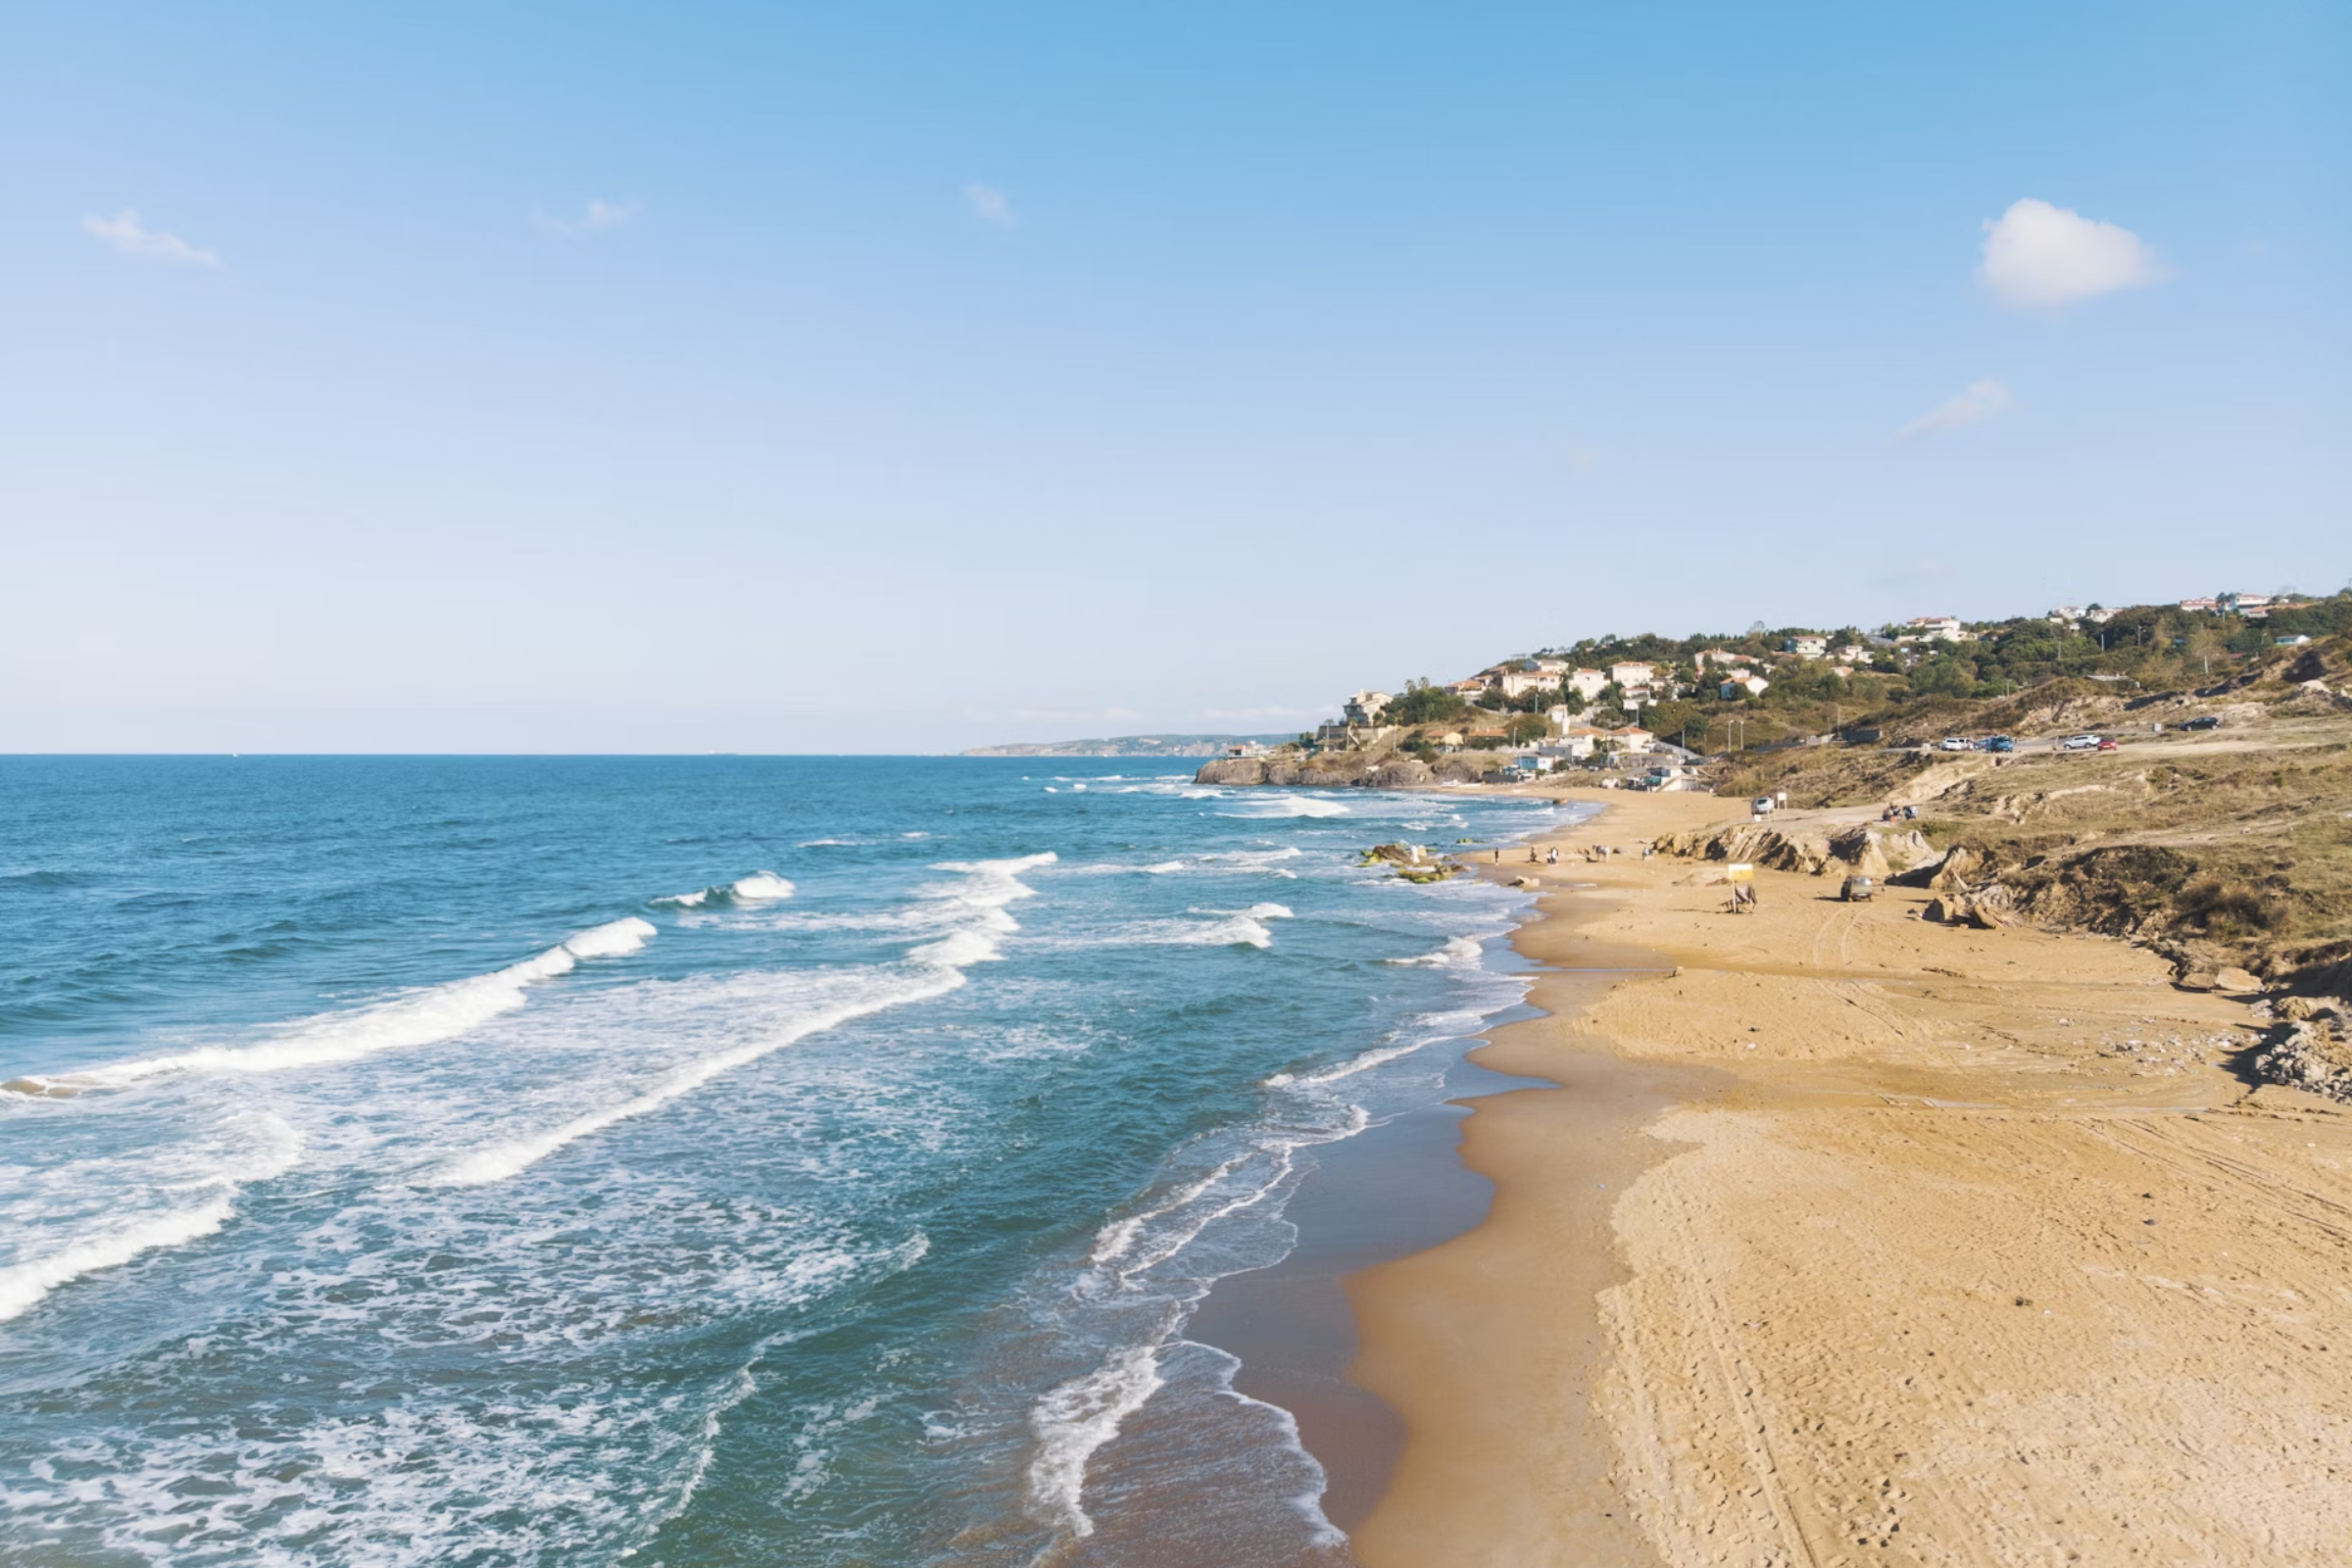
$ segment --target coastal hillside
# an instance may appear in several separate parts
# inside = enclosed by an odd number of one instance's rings
[[[1367,724],[1340,723],[1270,751],[1210,760],[1196,775],[1202,784],[1408,788],[1509,779],[1698,789],[1740,801],[1768,795],[1793,808],[1767,826],[1659,843],[1666,852],[1810,871],[1934,877],[1953,919],[2104,933],[2151,947],[2192,983],[2234,968],[2271,985],[2333,996],[2352,989],[2352,601],[2342,594],[2288,610],[2142,607],[2097,623],[2115,647],[2075,660],[2065,640],[2019,621],[1892,643],[1843,674],[1820,676],[1804,651],[1719,663],[1708,649],[1628,638],[1656,662],[1617,661],[1585,713],[1525,710],[1549,697],[1574,697],[1572,660],[1507,662],[1482,685],[1412,683],[1396,699],[1361,692],[1348,705]],[[1679,718],[1675,734],[1739,739],[1661,768],[1662,731]],[[1916,867],[1873,824],[1890,813],[1935,856]],[[1754,690],[1728,676],[1705,698],[1692,687],[1701,670],[1752,668]],[[1647,709],[1622,680],[1646,678]],[[1776,640],[1810,647],[1824,638],[1793,633]]]

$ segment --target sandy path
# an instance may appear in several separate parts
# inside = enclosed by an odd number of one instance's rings
[[[1535,999],[1558,1015],[1501,1031],[1482,1061],[1574,1085],[1479,1102],[1464,1156],[1499,1184],[1494,1216],[1468,1237],[1356,1279],[1366,1350],[1356,1374],[1402,1412],[1410,1437],[1391,1492],[1355,1538],[1367,1568],[1466,1563],[2352,1563],[2352,1119],[2325,1102],[2232,1078],[2227,1054],[2253,1034],[2242,1004],[2175,990],[2152,956],[2104,939],[1947,930],[1918,918],[1927,896],[1896,890],[1867,906],[1835,903],[1833,880],[1764,873],[1760,914],[1733,917],[1696,861],[1625,858],[1544,871],[1547,884],[1581,884],[1521,934],[1523,950],[1554,965],[1617,962],[1630,944],[1681,968],[1600,990],[1573,975],[1545,976]],[[1670,796],[1629,800],[1563,842],[1622,844],[1722,815],[1726,802]]]

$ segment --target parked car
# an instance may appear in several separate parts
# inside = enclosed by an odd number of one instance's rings
[[[1874,898],[1875,884],[1872,878],[1858,875],[1845,878],[1840,888],[1840,898],[1845,902],[1866,902]]]
[[[2102,737],[2096,740],[2095,750],[2103,752],[2118,750],[2118,742],[2112,737]]]
[[[1940,741],[1940,750],[1947,752],[1967,752],[1974,749],[1974,743],[1966,737],[1949,736]]]
[[[2217,715],[2207,714],[2188,719],[2180,726],[2184,730],[2212,730],[2221,727],[2222,719]]]
[[[2101,738],[2092,734],[2084,734],[2067,738],[2062,744],[2062,749],[2068,751],[2088,751],[2095,750],[2101,745]]]
[[[1777,803],[1772,795],[1755,797],[1751,803],[1751,810],[1757,816],[1769,815],[1776,808]]]
[[[1984,751],[1995,753],[2014,753],[2015,743],[2012,737],[2004,735],[1995,735],[1987,739],[1984,744]]]

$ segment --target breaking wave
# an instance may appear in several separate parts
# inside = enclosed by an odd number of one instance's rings
[[[350,1010],[319,1015],[279,1026],[269,1040],[243,1047],[210,1046],[168,1055],[130,1060],[29,1081],[44,1088],[115,1089],[155,1077],[199,1072],[267,1072],[346,1063],[385,1051],[418,1047],[448,1041],[524,1004],[530,985],[570,972],[581,960],[618,956],[638,951],[658,930],[649,921],[631,916],[589,929],[530,958],[490,973],[428,988]]]

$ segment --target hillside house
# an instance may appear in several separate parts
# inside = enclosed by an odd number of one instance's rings
[[[1349,725],[1368,726],[1376,723],[1380,715],[1393,700],[1390,694],[1366,690],[1354,693],[1343,706],[1343,717]]]
[[[1867,664],[1872,657],[1869,649],[1855,644],[1843,644],[1831,651],[1837,662],[1851,665]]]
[[[1955,616],[1915,616],[1906,623],[1909,631],[1922,639],[1956,643],[1970,639],[1963,623]]]
[[[1569,672],[1565,681],[1567,687],[1575,691],[1589,702],[1598,697],[1600,693],[1609,683],[1609,676],[1602,670],[1579,667]]]
[[[1788,637],[1784,642],[1784,651],[1792,654],[1803,660],[1820,660],[1826,657],[1828,652],[1828,639],[1821,635],[1801,634]]]
[[[1764,676],[1751,673],[1740,673],[1732,676],[1723,681],[1719,690],[1720,697],[1726,701],[1735,701],[1747,696],[1761,697],[1771,684]]]
[[[1647,687],[1653,684],[1656,678],[1656,671],[1651,663],[1640,662],[1628,662],[1611,664],[1608,671],[1610,681],[1624,688]]]
[[[1486,695],[1488,682],[1484,675],[1449,683],[1446,689],[1467,702],[1478,702]]]
[[[1562,675],[1537,670],[1515,670],[1504,671],[1498,678],[1504,698],[1516,700],[1532,692],[1558,690],[1562,683]]]

